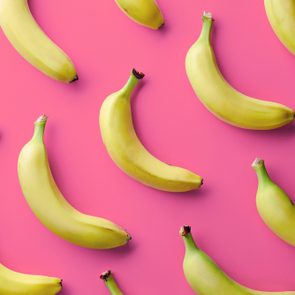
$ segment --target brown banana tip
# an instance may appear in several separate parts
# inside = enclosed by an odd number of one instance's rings
[[[75,81],[79,80],[79,78],[77,74],[70,82],[71,83],[75,82]]]
[[[137,71],[134,67],[132,70],[132,74],[139,80],[143,79],[145,75],[144,73]]]
[[[209,19],[213,21],[214,21],[214,20],[213,16],[211,12],[208,12],[204,11],[202,17],[203,20]]]
[[[59,283],[62,288],[63,285],[63,278],[62,280],[61,278]]]
[[[187,225],[185,225],[181,227],[179,232],[181,236],[186,236],[191,233],[191,226]]]
[[[128,243],[131,239],[132,241],[132,236],[129,234],[127,234],[127,241]]]
[[[165,22],[163,22],[163,23],[159,25],[158,29],[160,29],[164,27],[165,26]]]
[[[111,275],[111,271],[109,270],[104,272],[100,275],[100,279],[105,280],[103,281],[107,281]]]

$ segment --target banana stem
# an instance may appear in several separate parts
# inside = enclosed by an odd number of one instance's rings
[[[264,160],[257,158],[256,158],[252,164],[252,167],[256,172],[259,184],[263,184],[265,180],[270,180],[270,178],[266,169],[265,165]]]
[[[43,142],[44,136],[44,132],[46,124],[48,117],[46,115],[42,115],[35,121],[34,126],[35,124],[34,131],[34,132],[32,140],[35,140]]]
[[[187,250],[198,249],[198,248],[192,236],[191,231],[191,226],[185,225],[183,226],[182,226],[179,232],[180,234],[183,238],[185,246]]]
[[[123,293],[120,289],[113,276],[111,272],[112,271],[107,271],[103,273],[100,276],[101,279],[104,280],[106,286],[110,292],[111,295],[123,295]]]
[[[138,82],[144,78],[144,74],[140,72],[136,71],[138,70],[133,69],[129,78],[127,82],[123,88],[122,87],[122,91],[128,96],[126,97],[130,97],[134,89],[138,83]]]
[[[204,12],[202,18],[203,23],[202,30],[200,35],[200,39],[202,39],[208,42],[210,42],[210,38],[213,22],[214,21],[211,13],[207,12]]]

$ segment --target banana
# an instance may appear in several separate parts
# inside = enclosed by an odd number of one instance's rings
[[[211,43],[210,38],[213,19],[211,13],[203,13],[203,27],[199,38],[188,51],[186,58],[186,70],[188,78],[196,94],[207,109],[220,119],[234,126],[247,129],[262,130],[266,130],[278,128],[287,124],[294,120],[294,111],[290,108],[280,104],[272,102],[260,100],[246,96],[236,90],[227,82],[218,68],[214,52]]]
[[[57,278],[42,276],[24,274],[13,271],[9,269],[0,263],[0,295],[54,295],[58,293],[62,288],[62,279]]]
[[[28,4],[28,0],[0,0],[0,25],[5,35],[18,52],[31,64],[45,74],[54,79],[64,82],[72,82],[78,79],[74,65],[66,54],[50,40],[35,21],[30,11]]]
[[[184,272],[186,279],[190,286],[197,294],[202,295],[272,295],[295,295],[295,291],[279,292],[271,292],[259,291],[248,288],[238,283],[225,274],[213,260],[197,247],[191,234],[191,226],[183,226],[180,230],[180,234],[183,238],[186,250],[183,265]]]
[[[18,174],[21,187],[26,200],[34,213],[43,224],[50,230],[66,240],[83,247],[98,249],[105,249],[117,247],[125,244],[130,240],[130,236],[121,228],[110,221],[105,219],[87,215],[81,213],[72,207],[65,199],[54,181],[49,165],[43,138],[47,117],[43,114],[35,123],[35,128],[33,137],[23,148],[20,153],[18,163]]]
[[[116,281],[113,276],[112,272],[110,271],[106,271],[100,275],[100,277],[105,283],[105,284],[109,291],[111,295],[123,295],[123,293],[119,287]]]
[[[185,169],[168,165],[158,160],[147,151],[138,138],[133,125],[130,101],[133,90],[137,84],[145,75],[133,69],[129,79],[123,88],[107,97],[101,107],[99,119],[102,138],[108,152],[113,161],[124,171],[131,177],[144,184],[160,190],[175,192],[183,192],[199,188],[203,182],[201,177]]]
[[[160,27],[164,25],[164,19],[162,14],[157,4],[154,0],[115,0],[115,1],[119,7],[126,15],[137,23],[149,28],[156,30],[160,28]]]
[[[294,38],[295,32],[295,0],[285,0],[281,1],[273,0],[265,0],[264,2],[267,15],[272,28],[276,35],[279,39],[289,51],[293,54],[295,54],[295,36]]]
[[[256,203],[258,211],[265,224],[278,236],[283,240],[289,244],[295,246],[295,209],[294,205],[292,201],[286,193],[276,184],[271,180],[268,174],[263,159],[256,158],[252,165],[253,168],[256,172],[258,180],[258,188],[256,196]]]

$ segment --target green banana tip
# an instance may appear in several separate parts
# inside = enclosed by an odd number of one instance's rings
[[[211,12],[208,12],[204,11],[202,17],[203,21],[206,20],[210,20],[214,21],[213,16]]]
[[[48,116],[44,114],[42,114],[42,115],[38,117],[38,118],[35,122],[35,124],[44,123],[45,122],[46,124],[48,117]]]
[[[106,271],[100,274],[100,279],[105,280],[103,281],[107,281],[110,277],[112,274],[110,270]]]
[[[180,235],[184,237],[190,234],[191,232],[191,226],[187,225],[185,225],[181,227],[179,233]]]
[[[253,169],[255,169],[263,166],[264,164],[264,160],[260,158],[256,158],[253,162],[251,166],[252,166]]]
[[[132,74],[139,80],[143,79],[145,75],[144,73],[137,71],[134,67],[132,70]]]

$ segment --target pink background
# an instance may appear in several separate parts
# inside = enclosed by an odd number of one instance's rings
[[[226,78],[238,89],[252,96],[280,101],[294,108],[295,59],[277,40],[268,23],[262,1],[211,0],[159,1],[165,15],[166,25],[163,30],[154,32],[134,24],[119,10],[114,1],[106,0],[73,1],[69,0],[30,0],[32,11],[43,28],[72,58],[78,70],[80,81],[72,85],[65,85],[49,79],[24,62],[1,33],[0,38],[1,92],[0,125],[0,161],[1,197],[0,218],[1,262],[14,269],[29,273],[55,275],[64,278],[63,295],[109,294],[97,276],[101,272],[111,267],[126,294],[193,294],[182,275],[183,244],[178,235],[179,227],[185,223],[191,224],[198,243],[209,254],[234,278],[250,287],[271,290],[295,289],[294,267],[295,263],[295,250],[274,236],[264,225],[256,212],[255,197],[257,182],[251,163],[257,155],[264,158],[272,176],[291,196],[295,196],[294,174],[295,168],[295,134],[294,125],[274,131],[266,132],[244,131],[227,125],[214,118],[200,103],[194,94],[185,75],[184,60],[187,50],[197,37],[201,26],[201,14],[203,10],[211,11],[216,19],[213,40],[219,63]],[[66,242],[47,231],[28,208],[20,190],[16,168],[19,151],[32,135],[34,121],[42,112],[50,115],[45,136],[52,169],[57,182],[68,199],[76,208],[90,214],[104,216],[127,228],[133,237],[129,246],[109,251],[96,251],[80,248]],[[126,81],[132,66],[146,73],[144,85],[133,100],[134,119],[139,136],[150,151],[164,161],[189,168],[203,176],[206,182],[201,190],[184,194],[163,193],[140,185],[123,174],[110,160],[101,141],[98,124],[99,107],[106,96],[121,87]]]

